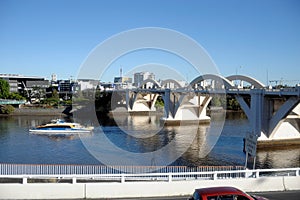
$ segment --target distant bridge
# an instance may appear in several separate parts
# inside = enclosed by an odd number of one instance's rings
[[[207,107],[213,97],[217,95],[231,95],[235,97],[246,114],[252,128],[252,132],[258,137],[268,140],[273,139],[290,139],[295,138],[300,139],[299,129],[298,125],[286,120],[293,118],[300,118],[300,87],[276,89],[269,89],[259,81],[251,77],[242,75],[234,75],[226,78],[219,75],[211,74],[207,74],[195,78],[188,86],[183,87],[175,80],[168,79],[161,84],[154,80],[148,79],[143,82],[139,88],[113,91],[120,94],[120,96],[125,96],[123,104],[125,105],[128,112],[148,112],[155,111],[155,103],[160,95],[164,102],[164,114],[163,121],[167,123],[204,122],[209,122],[210,118],[206,113]],[[233,83],[239,81],[239,86]],[[285,130],[284,135],[282,130]],[[244,83],[247,85],[245,88]]]

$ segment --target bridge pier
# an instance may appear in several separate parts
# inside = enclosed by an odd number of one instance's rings
[[[126,90],[126,105],[127,111],[132,113],[145,112],[151,112],[156,111],[155,104],[156,101],[159,95],[158,93],[153,93],[147,92],[149,93],[143,92],[144,93],[139,92]]]
[[[160,120],[166,125],[194,124],[205,123],[210,123],[210,117],[206,115],[206,109],[212,97],[208,95],[200,95],[200,93],[186,92],[173,92],[172,93],[170,89],[166,89],[163,95],[164,105],[164,117]]]
[[[252,89],[250,92],[251,101],[249,106],[242,95],[236,95],[236,99],[237,99],[248,118],[253,133],[257,136],[259,141],[287,140],[294,139],[299,139],[300,141],[299,127],[296,127],[291,124],[291,119],[290,121],[286,120],[291,118],[299,120],[300,118],[299,114],[300,112],[300,100],[298,97],[294,96],[276,97],[276,98],[265,95],[265,90],[261,89]],[[283,100],[284,98],[285,102],[278,101]],[[292,111],[293,115],[289,115]]]

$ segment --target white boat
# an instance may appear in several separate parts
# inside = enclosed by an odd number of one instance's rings
[[[63,121],[65,120],[58,119],[54,119],[56,120],[51,120],[51,123],[49,123],[35,127],[36,128],[29,129],[29,132],[37,134],[55,134],[59,135],[62,134],[67,135],[72,134],[91,133],[93,130],[95,128],[90,126],[88,127],[83,126],[78,123],[68,122]]]

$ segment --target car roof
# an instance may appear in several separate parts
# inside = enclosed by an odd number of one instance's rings
[[[220,195],[224,194],[222,195],[231,194],[243,194],[245,193],[240,190],[234,187],[230,187],[226,186],[224,187],[214,187],[204,188],[200,188],[195,190],[198,194],[203,195]]]

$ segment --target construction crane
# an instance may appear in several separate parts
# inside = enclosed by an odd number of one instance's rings
[[[270,84],[275,83],[275,86],[282,85],[282,87],[285,83],[285,85],[289,85],[290,83],[290,86],[295,86],[295,85],[300,83],[300,80],[287,80],[282,79],[278,80],[270,80],[269,82]]]

